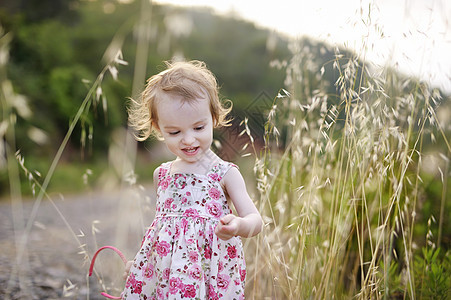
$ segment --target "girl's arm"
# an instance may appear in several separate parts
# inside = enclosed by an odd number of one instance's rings
[[[261,231],[263,222],[260,214],[254,204],[247,191],[244,179],[238,169],[233,167],[226,174],[223,179],[224,187],[228,194],[238,214],[238,216],[231,214],[222,217],[216,228],[215,232],[218,237],[224,240],[227,240],[234,236],[249,237],[255,236]]]

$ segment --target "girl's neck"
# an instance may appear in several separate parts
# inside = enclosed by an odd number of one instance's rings
[[[202,157],[200,160],[193,162],[186,161],[177,157],[174,161],[171,166],[171,174],[178,173],[186,173],[205,174],[215,165],[221,161],[221,160],[210,148]]]

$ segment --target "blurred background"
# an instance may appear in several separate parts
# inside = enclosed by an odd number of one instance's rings
[[[405,177],[404,161],[387,152],[377,158],[398,176],[377,182],[387,202],[377,202],[380,221],[368,216],[368,232],[358,226],[364,219],[356,213],[356,227],[349,228],[349,236],[361,233],[360,239],[349,238],[349,248],[363,251],[368,233],[383,225],[399,229],[399,215],[390,209],[395,198],[401,213],[405,204],[410,237],[404,262],[391,266],[393,249],[402,249],[406,241],[387,238],[388,249],[377,253],[378,246],[369,246],[374,257],[390,252],[384,279],[374,280],[387,283],[389,271],[399,275],[396,287],[381,284],[376,297],[412,297],[424,293],[407,274],[416,272],[409,266],[418,250],[421,260],[421,248],[429,242],[442,249],[440,256],[441,276],[450,275],[450,190],[449,171],[451,119],[451,5],[445,1],[310,1],[159,1],[135,0],[1,0],[0,5],[0,66],[1,104],[0,131],[1,267],[9,271],[0,276],[0,295],[17,299],[32,297],[39,299],[96,298],[106,281],[85,279],[86,263],[97,246],[107,243],[117,245],[131,257],[137,249],[143,229],[150,223],[153,213],[153,196],[151,181],[154,168],[171,157],[161,143],[154,139],[137,144],[127,126],[127,108],[130,98],[138,98],[148,77],[163,70],[165,60],[203,60],[217,77],[222,98],[233,100],[233,126],[215,131],[214,149],[222,158],[240,164],[252,194],[277,237],[268,234],[250,245],[250,263],[249,296],[258,299],[327,298],[332,295],[367,297],[372,283],[363,275],[366,271],[364,254],[352,256],[357,262],[330,279],[334,287],[329,289],[322,285],[308,286],[310,294],[302,290],[302,279],[273,265],[277,262],[288,267],[289,263],[270,260],[279,255],[303,265],[298,250],[318,244],[319,249],[332,249],[323,243],[333,243],[329,234],[317,235],[316,242],[299,241],[299,231],[304,214],[304,206],[302,187],[332,180],[324,174],[314,177],[314,168],[338,168],[341,155],[327,157],[327,146],[314,152],[322,134],[333,145],[344,145],[348,135],[347,124],[358,117],[347,118],[348,108],[361,102],[377,108],[361,113],[371,121],[379,120],[377,113],[385,114],[391,147],[406,145],[414,166]],[[261,186],[263,178],[284,167],[286,162],[288,171],[265,190]],[[405,181],[415,186],[397,195],[399,183]],[[40,259],[27,253],[32,244],[43,252]],[[312,133],[303,133],[296,149],[296,126]],[[273,266],[262,279],[255,274],[266,266]],[[292,238],[297,242],[287,250],[280,246]],[[256,262],[260,254],[268,257],[269,261],[259,266]],[[388,110],[377,110],[380,99],[387,102]],[[291,100],[277,107],[277,118],[271,119],[281,98]],[[320,196],[323,200],[338,192],[332,183],[332,192]],[[443,295],[450,296],[449,284],[445,279]],[[59,252],[49,251],[56,244],[65,246]],[[30,269],[41,275],[39,280],[29,275]],[[362,151],[376,151],[373,143]],[[333,229],[333,217],[324,222]],[[343,275],[349,271],[355,275],[354,280]],[[309,160],[312,150],[319,160]],[[330,266],[324,254],[323,266]],[[119,290],[121,283],[110,284]],[[372,132],[382,133],[382,127]]]
[[[121,134],[127,123],[126,107],[129,97],[138,97],[147,78],[164,69],[164,60],[181,59],[202,59],[216,75],[220,84],[222,97],[233,100],[236,114],[244,109],[263,92],[272,99],[283,85],[284,71],[271,69],[270,62],[277,59],[283,60],[289,57],[286,38],[256,27],[254,24],[235,17],[218,16],[209,8],[192,9],[139,1],[2,1],[1,20],[5,39],[9,39],[9,57],[7,66],[7,76],[14,93],[22,96],[16,134],[17,147],[27,159],[29,168],[46,172],[51,161],[89,89],[102,69],[120,50],[127,65],[118,65],[115,70],[118,74],[116,79],[108,72],[95,94],[92,109],[84,112],[76,126],[63,154],[60,165],[51,185],[55,186],[61,180],[59,189],[66,188],[76,191],[85,187],[82,178],[87,168],[94,170],[90,176],[94,181],[100,177],[108,161],[108,150],[115,135]],[[150,178],[153,167],[160,162],[146,160],[145,172],[139,174]],[[1,190],[4,195],[8,190],[7,173],[1,172]],[[73,160],[80,161],[75,168],[70,168]],[[150,147],[151,141],[139,148]],[[69,179],[72,185],[65,184]]]

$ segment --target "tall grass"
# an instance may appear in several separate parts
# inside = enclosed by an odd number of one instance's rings
[[[10,299],[12,290],[18,288],[14,286],[18,281],[20,293],[26,296],[32,297],[34,288],[32,285],[29,262],[29,252],[30,234],[35,223],[39,208],[43,199],[47,199],[53,206],[58,216],[64,223],[68,232],[74,239],[85,261],[89,261],[89,255],[82,240],[84,233],[78,234],[59,209],[51,197],[47,194],[47,189],[75,127],[89,110],[92,105],[97,105],[102,101],[103,107],[106,111],[106,102],[101,85],[106,74],[110,73],[114,79],[117,79],[118,70],[116,66],[128,64],[122,58],[122,52],[116,47],[114,52],[108,56],[106,65],[100,72],[94,82],[84,82],[91,85],[87,93],[70,124],[65,136],[60,145],[42,182],[40,180],[41,174],[37,171],[27,169],[25,162],[25,158],[21,155],[20,150],[16,150],[16,144],[15,127],[18,116],[26,119],[30,117],[31,113],[25,97],[14,92],[13,87],[6,74],[6,66],[9,56],[9,44],[11,40],[11,34],[6,33],[0,28],[0,76],[0,83],[1,87],[0,102],[2,109],[2,119],[0,123],[0,153],[5,155],[10,187],[10,198],[15,240],[15,256],[8,283],[4,290],[6,299]],[[24,217],[23,202],[21,190],[20,175],[21,170],[29,182],[35,197],[32,209],[29,216]],[[74,286],[70,282],[69,288],[64,286],[63,296],[74,296],[70,291]],[[82,144],[92,137],[87,132],[83,125],[82,138]]]
[[[425,201],[421,175],[424,140],[432,138],[438,133],[442,143],[446,145],[441,159],[447,163],[451,150],[448,139],[436,117],[436,108],[442,99],[439,92],[431,90],[424,84],[400,78],[388,69],[378,73],[355,56],[347,58],[337,50],[332,66],[340,77],[335,83],[336,95],[327,94],[324,89],[311,90],[312,82],[321,82],[322,72],[310,72],[309,52],[298,44],[292,44],[293,57],[286,65],[288,90],[281,90],[275,99],[265,126],[265,149],[257,156],[254,170],[257,176],[261,210],[267,215],[265,230],[259,239],[261,244],[252,265],[255,288],[251,293],[255,299],[351,299],[390,299],[394,298],[413,299],[427,297],[418,293],[427,283],[416,277],[414,270],[414,255],[416,244],[414,234],[420,202]],[[433,291],[443,299],[451,294],[449,280]],[[451,275],[448,251],[439,277]],[[436,241],[428,237],[429,245],[424,249],[434,249]],[[446,192],[447,178],[442,177],[442,183]],[[422,272],[430,272],[430,264]],[[316,71],[325,67],[318,65]]]

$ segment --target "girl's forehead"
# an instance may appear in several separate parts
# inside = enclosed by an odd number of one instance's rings
[[[209,99],[200,97],[195,99],[187,100],[180,96],[171,96],[160,98],[157,104],[156,111],[157,109],[158,119],[159,123],[164,123],[163,126],[170,125],[180,125],[182,124],[187,125],[200,119],[204,119],[211,116]]]

